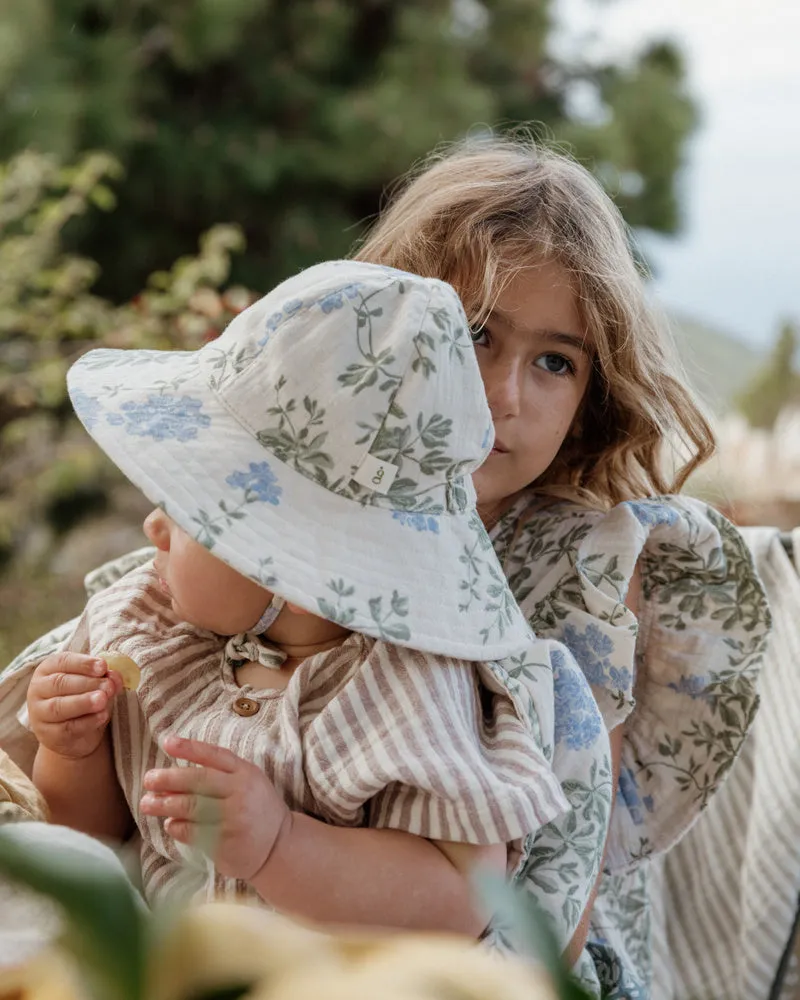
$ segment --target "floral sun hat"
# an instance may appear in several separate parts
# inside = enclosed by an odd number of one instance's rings
[[[236,317],[218,339],[193,352],[97,349],[86,354],[68,372],[68,386],[75,410],[90,434],[133,483],[195,539],[236,570],[297,605],[367,635],[424,650],[477,660],[497,659],[522,650],[533,636],[512,596],[477,512],[471,475],[492,449],[493,426],[464,312],[455,291],[445,283],[362,262],[340,261],[318,264],[289,279]]]

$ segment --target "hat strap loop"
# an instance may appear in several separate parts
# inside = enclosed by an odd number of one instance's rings
[[[285,599],[277,595],[273,595],[272,599],[264,612],[254,626],[248,631],[253,634],[260,635],[267,631],[275,621],[283,608],[285,604]]]

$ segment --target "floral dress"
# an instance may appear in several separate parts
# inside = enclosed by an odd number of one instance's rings
[[[612,997],[648,997],[650,992],[650,936],[647,897],[648,859],[670,849],[700,814],[730,768],[753,721],[758,701],[755,682],[765,649],[770,621],[766,600],[746,546],[737,530],[717,512],[698,500],[673,497],[623,503],[606,512],[530,496],[522,497],[493,530],[491,537],[517,599],[537,635],[563,641],[583,669],[609,730],[625,721],[621,769],[599,894],[594,906],[587,950],[579,969],[582,977],[594,993]],[[556,684],[556,716],[562,731],[569,732],[589,709],[580,690]],[[643,578],[637,619],[624,603],[637,561]],[[529,876],[545,893],[552,879],[543,857],[533,858]],[[580,852],[581,844],[565,832],[562,850]],[[559,848],[551,844],[554,870]]]

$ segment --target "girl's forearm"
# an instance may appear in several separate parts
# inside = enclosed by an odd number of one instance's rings
[[[33,768],[33,781],[47,802],[51,821],[105,839],[123,840],[131,831],[132,819],[121,789],[116,779],[110,738],[108,734],[95,752],[86,757],[74,759],[61,756],[40,746],[36,755]]]
[[[284,913],[326,924],[365,925],[411,930],[443,930],[478,938],[489,921],[474,903],[468,879],[432,842],[405,832],[383,829],[333,827],[300,813],[290,813],[267,862],[250,882],[264,900]]]

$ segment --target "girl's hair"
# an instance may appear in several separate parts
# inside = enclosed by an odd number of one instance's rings
[[[687,386],[670,338],[647,303],[643,278],[632,253],[630,234],[618,210],[589,172],[565,154],[542,147],[529,138],[490,138],[467,141],[434,153],[399,184],[379,218],[355,251],[354,257],[449,281],[460,295],[471,324],[481,325],[506,285],[522,268],[555,261],[571,275],[583,324],[596,349],[592,376],[579,414],[555,461],[534,484],[540,492],[606,506],[625,500],[680,490],[691,472],[712,455],[714,448],[713,432]],[[672,473],[665,469],[664,445],[668,442],[683,453]]]

